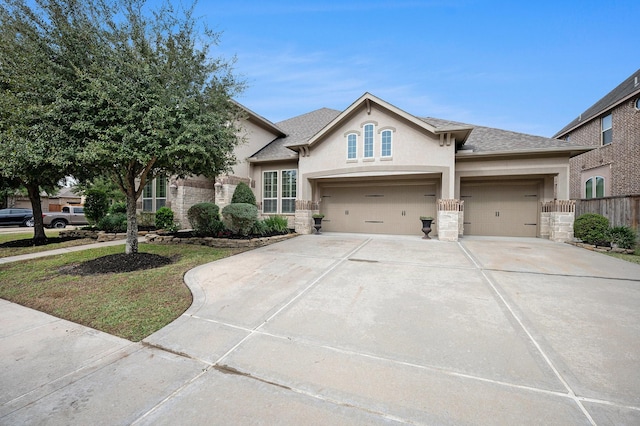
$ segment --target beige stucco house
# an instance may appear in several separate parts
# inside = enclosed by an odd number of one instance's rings
[[[322,231],[422,235],[420,216],[431,216],[435,218],[432,234],[443,240],[455,241],[462,235],[485,235],[542,237],[561,241],[572,238],[573,206],[569,198],[569,159],[590,149],[570,142],[432,118],[415,116],[366,92],[343,112],[324,108],[275,124],[248,109],[243,135],[246,141],[235,151],[238,162],[233,172],[212,182],[197,178],[169,181],[169,204],[179,217],[186,218],[186,209],[196,201],[213,201],[222,206],[228,203],[238,182],[247,182],[254,191],[263,215],[279,214],[289,218],[290,226],[300,233],[313,233],[312,213],[324,213]]]

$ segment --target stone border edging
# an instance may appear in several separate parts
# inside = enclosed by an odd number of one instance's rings
[[[88,238],[94,239],[98,242],[103,242],[126,239],[126,233],[107,233],[103,231],[79,230],[67,230],[63,231],[60,231],[60,237]]]
[[[597,246],[580,242],[567,241],[566,243],[575,246],[586,249],[592,251],[604,253],[609,253],[609,252],[613,253],[632,254],[635,252],[635,249],[622,249],[624,248]]]
[[[264,237],[248,239],[235,239],[207,237],[194,237],[184,238],[166,235],[161,235],[150,233],[145,235],[145,242],[153,244],[188,244],[203,245],[216,248],[256,248],[268,245],[298,236],[299,234],[293,233],[268,237]]]

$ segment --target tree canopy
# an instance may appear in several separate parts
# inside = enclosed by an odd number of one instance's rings
[[[29,127],[17,141],[32,150],[41,147],[38,158],[52,157],[56,164],[43,164],[43,173],[70,171],[81,180],[107,175],[126,196],[128,223],[127,253],[137,253],[136,203],[147,181],[159,176],[202,175],[212,177],[227,171],[234,162],[233,149],[237,143],[239,110],[231,99],[244,88],[233,72],[233,60],[212,59],[211,50],[219,42],[219,34],[206,30],[193,15],[193,8],[175,9],[168,3],[156,10],[148,11],[145,0],[34,0],[38,8],[32,9],[22,0],[10,0],[2,12],[9,21],[21,13],[21,32],[17,31],[13,44],[19,47],[28,46],[22,34],[28,34],[34,49],[26,58],[33,61],[32,83],[38,91],[30,97],[25,77],[22,86],[13,85],[10,90],[15,96],[9,100],[21,106],[25,112],[35,110],[34,122],[48,117],[40,134]],[[59,142],[73,154],[59,156],[53,155],[48,141]],[[17,168],[6,174],[18,174],[24,167],[16,160]],[[21,119],[15,128],[21,129],[25,120]],[[9,110],[3,104],[0,115]],[[11,60],[25,60],[16,55]],[[6,60],[3,56],[0,60],[3,66]]]

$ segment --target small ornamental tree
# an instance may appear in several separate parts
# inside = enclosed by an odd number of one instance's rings
[[[109,201],[106,192],[100,189],[91,189],[86,192],[86,196],[84,206],[84,212],[86,217],[90,224],[97,224],[101,219],[107,215],[109,208]]]
[[[249,186],[246,183],[242,182],[237,185],[237,186],[232,197],[231,203],[245,203],[255,205],[257,205],[255,196]]]

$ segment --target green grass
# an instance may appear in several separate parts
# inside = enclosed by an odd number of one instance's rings
[[[41,246],[20,247],[18,248],[0,247],[0,257],[6,257],[52,250],[55,249],[90,244],[96,241],[92,239],[79,239],[75,240]],[[6,242],[23,239],[33,239],[33,229],[30,232],[10,234],[0,234],[0,245]],[[45,232],[48,237],[57,237],[60,231],[56,230],[46,229]]]
[[[640,264],[640,249],[636,249],[634,253],[633,254],[613,253],[609,252],[605,254],[614,257],[634,263],[639,264]]]
[[[0,297],[25,306],[133,341],[139,341],[173,321],[189,307],[192,301],[191,293],[183,282],[184,273],[195,266],[232,255],[239,251],[198,246],[176,245],[166,246],[141,244],[139,251],[177,258],[175,263],[159,268],[134,272],[85,276],[67,275],[60,270],[66,266],[70,266],[108,254],[121,253],[124,249],[123,245],[93,249],[36,259],[24,262],[11,263],[0,266]]]

